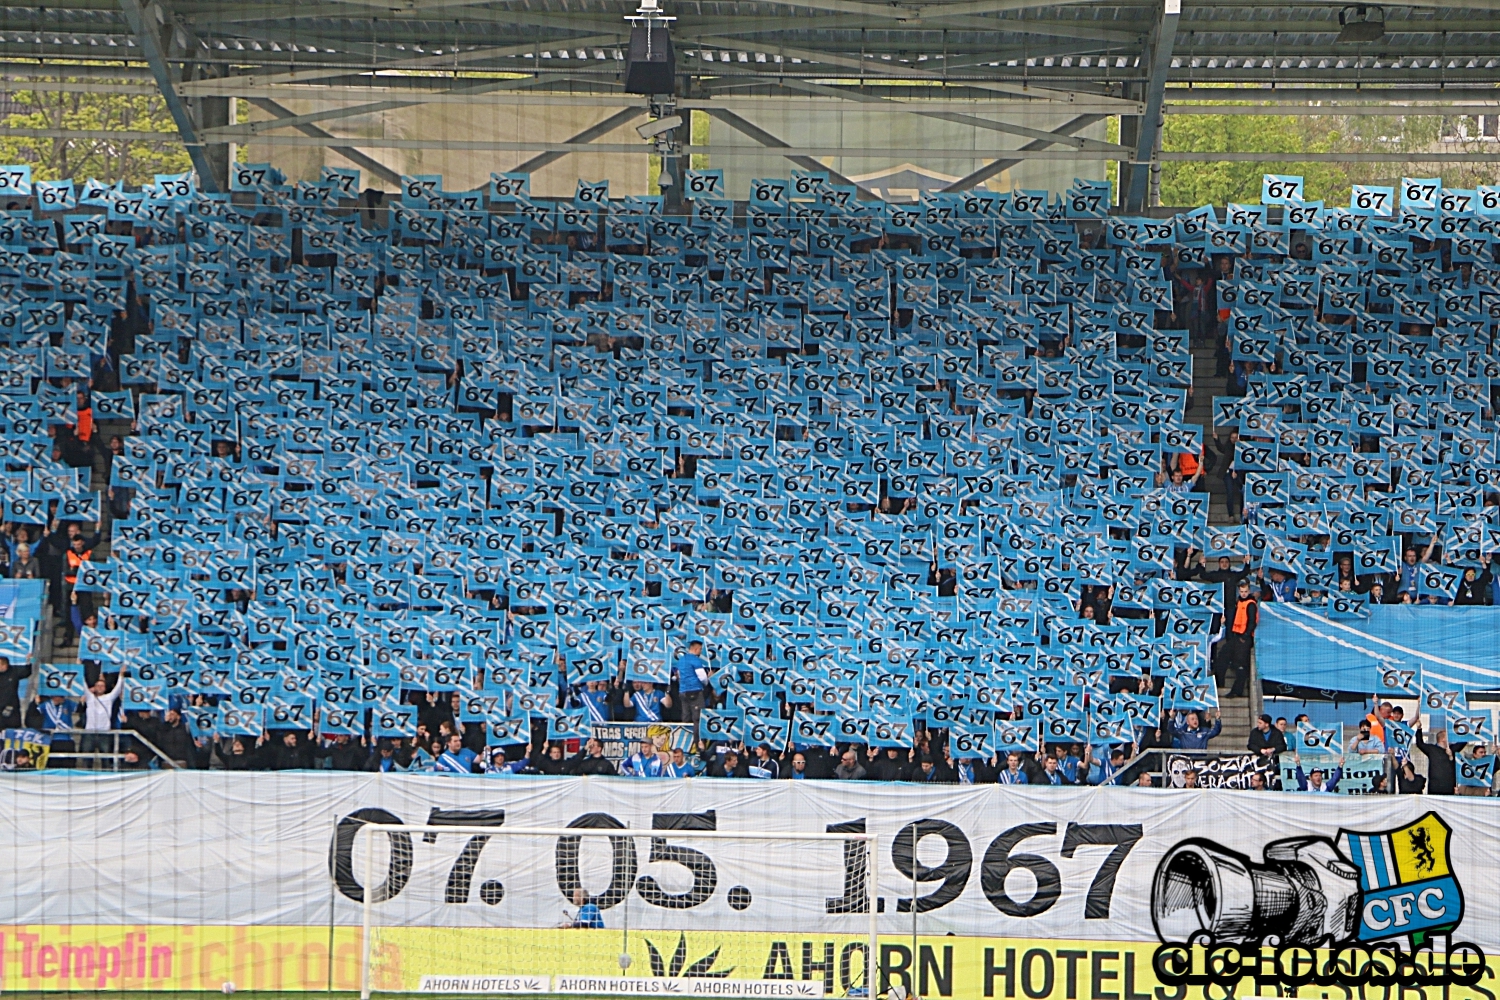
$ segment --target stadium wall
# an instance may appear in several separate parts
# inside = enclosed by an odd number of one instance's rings
[[[890,109],[862,110],[857,105],[834,113],[824,106],[801,109],[780,100],[760,109],[748,98],[735,113],[793,146],[846,148],[844,155],[818,157],[821,163],[899,203],[916,201],[923,190],[937,190],[1029,142],[1029,138],[914,114],[895,114]],[[360,138],[418,140],[512,138],[565,142],[620,109],[558,100],[486,101],[482,97],[468,103],[432,103],[337,119],[332,127],[355,148]],[[532,172],[531,194],[543,197],[573,198],[578,180],[609,180],[612,198],[653,193],[649,157],[639,154],[574,152]],[[484,187],[493,172],[509,172],[537,154],[433,148],[413,149],[366,147],[362,151],[401,175],[443,175],[446,190],[456,192]],[[708,155],[708,167],[724,169],[727,193],[736,200],[747,197],[752,179],[785,177],[790,167],[785,157],[716,118],[710,120],[708,142],[721,151]],[[995,191],[1025,190],[1066,191],[1075,179],[1104,181],[1108,164],[1099,159],[1023,161],[975,187]],[[270,162],[291,181],[318,181],[322,167],[359,168],[331,146],[293,146],[253,140],[246,144],[249,162]],[[1032,129],[1052,132],[1076,116],[1074,112],[1007,111],[1006,121]],[[646,120],[642,117],[594,140],[601,144],[639,143],[633,127]],[[339,105],[313,100],[286,100],[283,106],[300,115],[335,109]],[[1106,141],[1109,122],[1101,121],[1077,132],[1078,137]],[[364,170],[363,184],[392,191],[396,186]],[[973,150],[973,155],[935,155],[933,150]],[[270,120],[271,114],[254,107],[252,121]]]
[[[340,136],[352,137],[344,146],[359,147],[358,138],[487,140],[492,139],[565,142],[615,113],[621,108],[558,103],[489,103],[479,100],[469,103],[435,103],[395,109],[337,120],[334,127]],[[489,183],[491,174],[510,171],[536,156],[536,152],[506,152],[424,148],[414,149],[373,147],[360,150],[401,175],[442,175],[445,189],[454,193],[480,188]],[[612,198],[650,194],[649,157],[638,153],[572,153],[531,172],[531,194],[541,197],[573,198],[579,178],[590,181],[609,180]],[[270,163],[285,174],[289,182],[319,180],[322,166],[357,170],[360,166],[342,157],[333,146],[293,146],[251,141],[246,145],[249,162]],[[643,117],[595,140],[603,144],[641,143],[630,124],[639,124]],[[288,100],[283,105],[300,116],[337,107],[327,102]],[[397,187],[364,169],[363,186],[392,191]],[[273,116],[255,108],[251,120],[267,120]]]
[[[1427,930],[1500,952],[1500,904],[1493,890],[1500,867],[1500,811],[1485,800],[1315,796],[1266,797],[1245,792],[947,786],[939,790],[873,783],[489,779],[394,775],[171,772],[127,777],[34,775],[0,777],[0,823],[6,828],[12,889],[0,914],[0,989],[216,988],[223,980],[278,990],[345,988],[358,976],[364,864],[355,830],[362,822],[454,823],[456,810],[477,810],[511,828],[621,825],[648,837],[672,838],[659,821],[663,814],[710,816],[718,831],[821,831],[856,824],[876,833],[882,966],[894,975],[912,967],[911,938],[918,935],[916,970],[932,979],[927,995],[1015,996],[1024,963],[1026,997],[1147,995],[1157,984],[1150,957],[1174,932],[1163,916],[1163,862],[1187,850],[1218,865],[1218,909],[1245,904],[1240,936],[1270,935],[1272,895],[1240,885],[1233,872],[1302,872],[1297,890],[1302,912],[1352,913],[1359,940]],[[504,880],[504,900],[442,901],[458,842],[409,836],[410,870],[394,881],[382,851],[373,870],[391,898],[372,904],[384,932],[376,962],[387,988],[414,989],[411,977],[427,974],[612,974],[613,948],[600,948],[600,969],[540,969],[556,920],[526,926],[526,947],[483,947],[518,933],[505,908],[531,899],[548,915],[567,903],[558,886],[557,837],[495,838],[473,867],[473,881]],[[683,935],[689,955],[734,946],[736,976],[806,972],[807,959],[859,945],[869,918],[831,906],[846,890],[850,856],[832,847],[821,885],[789,857],[797,843],[697,842],[717,871],[719,891],[691,911],[630,904],[629,930],[646,938]],[[447,968],[402,963],[403,942],[433,931],[467,935]],[[774,914],[725,903],[732,885],[784,903]],[[917,920],[909,912],[916,832]],[[1094,993],[1081,992],[1078,977],[1092,977]],[[777,886],[795,868],[797,885]]]
[[[743,112],[743,117],[792,146],[839,146],[847,150],[838,157],[820,157],[820,162],[849,178],[878,189],[896,202],[917,201],[921,190],[937,190],[1031,141],[1027,138],[914,114],[894,114],[887,109],[863,110],[857,106],[834,113],[826,109],[802,110],[784,104]],[[716,118],[710,120],[710,142],[716,147],[745,147],[711,155],[711,167],[724,169],[727,190],[733,198],[745,198],[753,178],[777,178],[787,174],[786,159]],[[976,187],[994,191],[1026,190],[1067,191],[1075,179],[1103,181],[1107,177],[1105,160],[1024,160]],[[1005,121],[1032,129],[1052,132],[1076,116],[1072,113],[1007,111]],[[1101,121],[1077,132],[1078,137],[1103,141],[1107,139],[1108,121]],[[889,174],[899,171],[903,161],[929,176],[890,181]],[[935,155],[934,150],[973,150],[973,156]],[[892,158],[889,149],[906,149],[904,158]],[[862,156],[861,149],[879,150]]]

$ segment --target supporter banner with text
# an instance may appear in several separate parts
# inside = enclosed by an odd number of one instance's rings
[[[1329,932],[1362,940],[1435,929],[1500,952],[1500,904],[1492,890],[1500,871],[1500,812],[1492,802],[1459,798],[1274,796],[1249,792],[951,786],[929,788],[877,783],[710,780],[547,779],[305,773],[256,775],[183,771],[134,776],[0,775],[0,827],[9,846],[0,925],[191,926],[357,925],[366,881],[376,883],[375,919],[382,927],[555,927],[578,887],[599,902],[607,925],[650,931],[778,931],[789,926],[862,937],[870,923],[849,894],[865,871],[860,854],[826,842],[725,840],[692,843],[702,858],[687,866],[671,845],[672,830],[711,829],[723,833],[869,831],[880,838],[874,854],[880,933],[911,933],[913,894],[921,934],[1152,942],[1188,934],[1214,918],[1213,906],[1182,909],[1161,886],[1181,883],[1202,896],[1215,879],[1232,889],[1225,872],[1263,867],[1284,880],[1318,877],[1325,910],[1356,915],[1362,923]],[[632,832],[615,837],[500,836],[394,835],[367,860],[358,830],[365,822],[492,825],[514,828],[615,827]],[[1241,938],[1277,927],[1273,913],[1236,926]]]

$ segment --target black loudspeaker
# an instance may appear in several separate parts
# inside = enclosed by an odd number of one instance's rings
[[[624,88],[626,92],[644,95],[665,95],[675,93],[675,59],[670,37],[665,25],[637,24],[631,28]]]

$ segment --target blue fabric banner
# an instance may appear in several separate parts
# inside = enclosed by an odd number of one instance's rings
[[[1372,693],[1416,697],[1423,688],[1459,689],[1465,691],[1500,690],[1500,608],[1479,606],[1438,607],[1424,606],[1374,606],[1365,618],[1331,619],[1295,604],[1262,603],[1256,645],[1257,669],[1263,681],[1329,691]]]

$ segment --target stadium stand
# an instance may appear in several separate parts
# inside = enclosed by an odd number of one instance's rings
[[[725,199],[716,171],[689,173],[690,216],[665,216],[658,198],[609,199],[607,184],[580,183],[573,201],[531,199],[525,175],[496,175],[487,189],[449,194],[438,177],[409,177],[389,200],[345,170],[289,185],[266,166],[238,165],[231,195],[200,195],[185,174],[140,191],[39,181],[10,166],[1,225],[9,564],[49,582],[62,651],[38,668],[31,723],[56,730],[72,703],[112,701],[170,757],[197,767],[613,773],[586,738],[592,722],[694,722],[709,748],[699,762],[626,757],[626,772],[1017,781],[1104,781],[1119,767],[1110,749],[1203,748],[1219,731],[1220,683],[1248,726],[1250,664],[1262,608],[1295,607],[1324,624],[1369,619],[1373,604],[1490,604],[1500,533],[1494,412],[1500,388],[1495,190],[1453,191],[1432,180],[1356,190],[1349,209],[1301,200],[1300,179],[1268,176],[1262,206],[1205,207],[1164,219],[1109,217],[1109,186],[1081,182],[1061,198],[1038,192],[931,194],[910,207],[866,200],[817,172],[755,182],[747,203]],[[17,663],[33,658],[34,626],[0,650]]]

